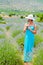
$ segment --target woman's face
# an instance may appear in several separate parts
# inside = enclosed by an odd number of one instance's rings
[[[29,19],[28,18],[28,22],[33,22],[33,20]]]

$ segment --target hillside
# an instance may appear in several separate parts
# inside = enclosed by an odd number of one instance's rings
[[[24,1],[20,0],[0,0],[0,8],[5,8],[16,9],[25,10],[34,11],[39,10],[43,10],[43,0],[22,0]]]

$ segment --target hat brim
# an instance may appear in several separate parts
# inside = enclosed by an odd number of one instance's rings
[[[26,19],[30,19],[34,21],[36,20],[33,18],[25,17]]]

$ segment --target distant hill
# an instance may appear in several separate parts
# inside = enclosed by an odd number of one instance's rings
[[[32,11],[38,11],[36,10],[40,11],[38,10],[43,10],[43,0],[0,0],[0,8],[4,8],[3,9],[5,8],[16,9],[24,10],[29,11],[27,10]]]

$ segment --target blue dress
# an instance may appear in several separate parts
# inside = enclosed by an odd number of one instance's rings
[[[31,62],[32,60],[33,51],[34,45],[34,35],[27,27],[25,34],[24,47],[24,62]],[[34,26],[30,26],[31,29],[34,30]]]

